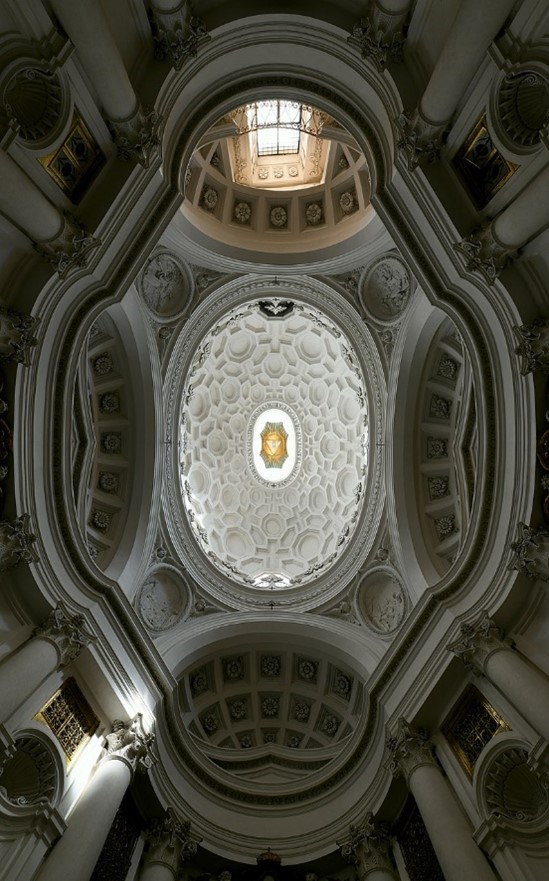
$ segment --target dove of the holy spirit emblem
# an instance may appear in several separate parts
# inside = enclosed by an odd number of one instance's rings
[[[261,432],[261,456],[266,468],[281,468],[288,457],[287,446],[287,439],[288,435],[282,423],[266,422],[265,426]]]

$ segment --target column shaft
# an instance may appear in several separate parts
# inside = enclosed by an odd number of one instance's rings
[[[497,216],[492,226],[493,232],[497,240],[506,247],[513,249],[520,247],[542,230],[549,224],[549,165],[546,165],[506,209]]]
[[[409,779],[409,787],[415,799],[444,875],[446,881],[464,881],[468,879],[476,881],[497,881],[481,851],[473,840],[470,827],[446,781],[440,769],[433,764],[419,766],[411,772]]]
[[[38,638],[31,638],[22,647],[2,661],[0,665],[0,722],[5,722],[12,714],[40,685],[57,667],[59,662],[58,652],[54,644],[46,640]]]
[[[462,0],[446,41],[441,52],[419,105],[420,114],[428,122],[438,124],[446,123],[453,114],[462,95],[475,75],[489,45],[505,21],[516,0]]]
[[[549,741],[549,681],[541,672],[527,663],[517,651],[507,648],[489,654],[484,666],[485,676],[505,694],[519,711],[545,739]]]
[[[381,869],[376,869],[368,874],[366,877],[367,881],[395,881],[395,877],[394,873],[387,870]]]
[[[139,881],[174,881],[175,875],[171,868],[164,863],[154,863],[144,866],[139,876]]]
[[[0,211],[10,220],[19,226],[34,241],[45,241],[55,238],[61,231],[63,227],[63,219],[58,209],[50,203],[37,186],[8,154],[0,149],[0,178],[2,182],[0,189]]]
[[[35,881],[60,881],[64,879],[72,881],[89,881],[125,792],[131,780],[132,770],[126,761],[114,758],[104,761],[79,799],[73,812],[69,817],[67,829],[46,859],[36,877]]]
[[[380,0],[377,4],[380,9],[394,15],[400,15],[407,11],[411,4],[410,0]]]
[[[164,13],[172,13],[177,11],[180,7],[184,7],[190,14],[190,5],[188,0],[152,0],[152,5],[154,9]]]
[[[97,93],[106,114],[111,120],[125,120],[133,116],[138,109],[138,102],[119,51],[111,33],[103,12],[97,0],[81,0],[77,3],[72,0],[52,0],[53,9],[78,52],[78,56]]]

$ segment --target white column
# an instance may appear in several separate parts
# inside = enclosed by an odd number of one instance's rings
[[[120,722],[113,723],[113,732],[107,736],[108,754],[102,761],[69,818],[67,828],[44,862],[33,881],[89,881],[123,797],[131,781],[135,769],[141,765],[146,769],[151,765],[149,752],[153,735],[144,735],[139,716],[137,721],[125,725]]]
[[[532,238],[549,224],[549,165],[548,163],[514,200],[511,204],[496,217],[492,224],[492,231],[496,240],[506,248],[511,249],[519,248]]]
[[[34,630],[33,637],[0,664],[0,722],[4,722],[38,687],[59,666],[66,666],[76,658],[84,646],[88,645],[95,637],[86,631],[84,618],[80,615],[71,615],[63,604],[59,603],[43,624]]]
[[[99,97],[103,109],[110,123],[119,157],[125,160],[135,160],[147,168],[159,145],[158,131],[161,121],[156,112],[144,113],[129,78],[122,58],[114,40],[98,0],[52,0],[53,9],[77,50],[78,56]]]
[[[188,859],[196,854],[199,838],[190,838],[190,821],[179,820],[172,808],[168,808],[164,816],[153,823],[146,834],[147,845],[143,858],[143,867],[139,877],[139,881],[173,881],[179,874],[181,867]]]
[[[0,210],[7,218],[18,226],[33,240],[38,242],[53,239],[61,233],[64,225],[64,221],[60,211],[47,199],[36,185],[10,156],[0,149],[0,178],[2,182],[0,189]]]
[[[390,839],[388,830],[383,824],[374,822],[373,814],[369,811],[361,825],[350,825],[350,834],[348,838],[338,841],[343,858],[354,866],[355,875],[359,881],[397,881],[398,876],[391,857]]]
[[[401,134],[397,145],[403,150],[411,170],[421,163],[438,161],[443,134],[463,94],[469,85],[481,64],[488,47],[504,23],[516,0],[462,0],[443,47],[417,109],[413,114],[401,113],[395,122]]]
[[[382,11],[395,15],[405,14],[411,5],[411,0],[378,0],[377,5]]]
[[[446,123],[452,116],[464,91],[469,85],[483,60],[486,50],[504,23],[511,10],[515,4],[515,0],[462,0],[457,13],[419,105],[420,115],[429,123],[439,125]]]
[[[113,38],[102,10],[97,0],[80,0],[76,3],[72,0],[51,0],[52,7],[61,24],[77,50],[78,56],[99,97],[106,114],[111,120],[125,120],[135,114],[138,108],[138,102],[119,51]]]
[[[388,744],[392,754],[390,769],[395,773],[402,772],[420,812],[446,881],[497,881],[484,855],[473,840],[470,826],[433,755],[432,746],[424,735],[413,731],[405,720],[400,719],[396,736],[389,739]]]
[[[460,638],[449,645],[448,649],[454,653],[478,674],[484,674],[514,705],[522,715],[545,739],[549,741],[549,681],[543,673],[528,663],[512,646],[512,642],[505,637],[502,631],[484,611],[479,619],[471,624],[462,625]]]

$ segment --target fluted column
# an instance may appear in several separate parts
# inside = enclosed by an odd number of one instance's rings
[[[42,625],[34,630],[32,638],[0,664],[0,722],[4,722],[39,686],[46,678],[60,666],[67,666],[77,657],[82,649],[96,638],[87,631],[84,617],[80,615],[71,615],[64,604],[60,602]]]
[[[490,44],[504,23],[516,0],[462,0],[445,42],[415,114],[410,115],[402,114],[396,122],[402,134],[398,145],[405,151],[409,167],[413,168],[423,161],[432,162],[438,159],[442,136],[464,92],[474,77]]]
[[[462,624],[460,637],[448,646],[448,650],[455,654],[478,675],[484,675],[510,700],[523,716],[545,739],[549,741],[549,681],[543,673],[528,663],[513,647],[512,641],[506,638],[502,630],[492,621],[487,612],[483,612],[479,619],[470,624]]]
[[[390,841],[388,830],[383,824],[374,822],[373,814],[369,811],[361,825],[351,825],[349,838],[337,842],[340,846],[342,856],[348,862],[354,865],[357,881],[394,881],[399,878],[391,858]]]
[[[476,230],[454,247],[465,255],[468,269],[480,271],[489,282],[493,283],[510,260],[516,256],[517,250],[525,244],[549,224],[549,165],[546,165],[513,201],[510,205],[499,214],[495,219]]]
[[[64,879],[72,881],[89,881],[123,797],[135,771],[146,771],[152,764],[151,749],[154,735],[145,733],[140,714],[132,722],[125,724],[119,721],[113,723],[112,733],[107,736],[106,754],[70,816],[66,830],[44,862],[34,881],[60,881]]]
[[[469,879],[476,881],[497,881],[485,857],[472,838],[472,831],[433,755],[433,749],[425,734],[413,731],[404,719],[400,718],[396,734],[386,742],[391,754],[389,768],[393,774],[403,774],[420,812],[446,881],[463,881]]]
[[[148,165],[154,148],[159,144],[157,134],[159,119],[156,113],[145,115],[141,108],[125,67],[122,57],[114,40],[98,0],[52,0],[52,8],[76,49],[80,60],[99,97],[101,104],[113,130],[120,156],[125,159],[134,159],[144,165]]]
[[[181,867],[188,859],[196,854],[199,839],[190,837],[190,822],[178,819],[173,809],[168,808],[164,816],[153,824],[146,834],[147,847],[143,859],[143,867],[139,876],[139,881],[172,881],[176,878]]]

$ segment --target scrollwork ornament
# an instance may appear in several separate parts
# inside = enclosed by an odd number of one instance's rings
[[[395,777],[402,773],[408,783],[411,773],[424,764],[438,767],[433,752],[433,748],[428,738],[428,733],[422,729],[414,730],[404,718],[399,718],[395,734],[389,737],[386,742],[386,746],[389,753],[389,758],[385,765],[390,772]]]
[[[354,25],[351,35],[348,39],[349,44],[356,45],[361,52],[362,58],[371,60],[379,72],[383,72],[388,63],[401,63],[403,59],[403,50],[405,41],[404,26],[409,12],[391,14],[381,10],[375,2],[371,2],[366,16],[362,17],[358,23]]]
[[[112,725],[111,733],[106,736],[106,758],[116,757],[125,760],[132,770],[144,773],[148,771],[156,761],[156,757],[152,754],[152,748],[156,736],[151,732],[145,732],[141,713],[137,715],[132,721],[125,723],[120,720],[115,720]]]
[[[95,641],[97,637],[88,631],[85,618],[79,614],[71,614],[63,602],[58,602],[57,606],[51,611],[47,619],[32,632],[34,637],[44,639],[54,644],[59,654],[59,665],[62,667],[66,666],[76,659],[84,647]]]
[[[502,629],[498,627],[490,617],[487,611],[483,611],[477,621],[462,624],[459,638],[448,645],[447,649],[454,654],[470,669],[478,675],[483,673],[487,660],[494,652],[502,650],[510,650],[513,645],[512,641],[506,637]]]

